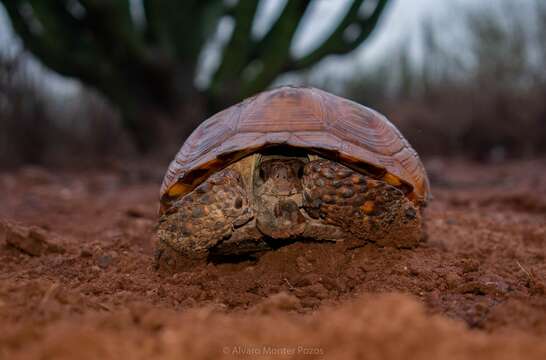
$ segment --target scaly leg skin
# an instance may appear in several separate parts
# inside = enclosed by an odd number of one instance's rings
[[[166,214],[161,217],[157,230],[158,243],[156,253],[156,268],[165,265],[169,267],[177,267],[193,260],[203,259],[208,255],[210,250],[223,241],[229,238],[244,225],[250,222],[254,215],[240,175],[237,171],[226,169],[213,175],[191,192],[175,202]]]
[[[383,246],[392,246],[404,248],[416,246],[423,238],[423,224],[420,210],[409,200],[405,197],[402,191],[380,180],[369,178],[342,165],[328,160],[314,160],[305,165],[303,179],[304,207],[311,218],[320,219],[326,224],[335,225],[360,240],[371,241]]]

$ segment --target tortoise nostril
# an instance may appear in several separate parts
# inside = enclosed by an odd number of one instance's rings
[[[282,167],[278,167],[276,168],[275,169],[274,178],[280,180],[287,180],[288,178],[288,174],[286,168]]]

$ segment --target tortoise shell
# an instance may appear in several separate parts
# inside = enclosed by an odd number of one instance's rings
[[[215,172],[250,154],[260,151],[267,147],[278,146],[296,147],[346,165],[358,171],[389,179],[389,183],[405,186],[409,198],[419,205],[424,205],[430,196],[429,182],[424,167],[415,151],[392,123],[379,113],[362,105],[315,88],[281,87],[260,93],[214,115],[202,123],[186,140],[167,170],[160,190],[162,209],[174,198],[190,191]]]

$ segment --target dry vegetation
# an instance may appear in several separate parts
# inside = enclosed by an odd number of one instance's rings
[[[418,151],[424,155],[468,156],[482,160],[502,160],[508,157],[528,157],[543,153],[546,149],[546,65],[546,3],[536,0],[531,14],[514,10],[516,4],[506,1],[495,12],[490,9],[461,12],[453,18],[465,20],[464,32],[458,22],[456,27],[447,19],[426,22],[422,28],[423,60],[417,63],[409,54],[409,47],[403,46],[377,67],[361,71],[345,85],[345,95],[364,104],[370,104],[388,115],[399,127]]]
[[[0,168],[11,167],[23,164],[85,166],[91,164],[99,165],[104,164],[106,158],[111,159],[131,153],[130,141],[121,126],[118,115],[105,101],[92,91],[83,89],[73,94],[64,94],[56,92],[54,87],[50,88],[42,82],[44,78],[37,70],[26,52],[14,55],[0,57]]]

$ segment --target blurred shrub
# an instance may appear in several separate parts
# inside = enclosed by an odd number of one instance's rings
[[[50,132],[50,125],[47,121],[43,121],[45,105],[43,99],[37,91],[31,79],[25,73],[20,71],[20,57],[18,56],[12,59],[0,58],[0,163],[10,165],[22,160],[33,162],[40,161],[44,147],[44,139],[36,135]]]
[[[85,166],[102,162],[121,154],[131,152],[130,145],[120,125],[119,117],[105,101],[90,91],[82,89],[74,94],[61,96],[53,92],[50,85],[42,83],[44,76],[39,76],[38,72],[30,66],[27,55],[23,53],[10,57],[0,57],[0,167],[10,167],[24,163],[28,164]]]
[[[409,48],[402,46],[395,53],[375,67],[366,71],[359,71],[344,84],[345,96],[377,108],[391,118],[420,153],[431,155],[465,155],[484,160],[501,160],[508,156],[532,156],[546,152],[546,4],[541,0],[534,0],[534,8],[531,14],[516,8],[514,2],[500,1],[501,5],[493,10],[484,8],[463,13],[464,31],[459,38],[447,30],[444,23],[424,22],[422,29],[423,59],[418,64],[409,53]]]

